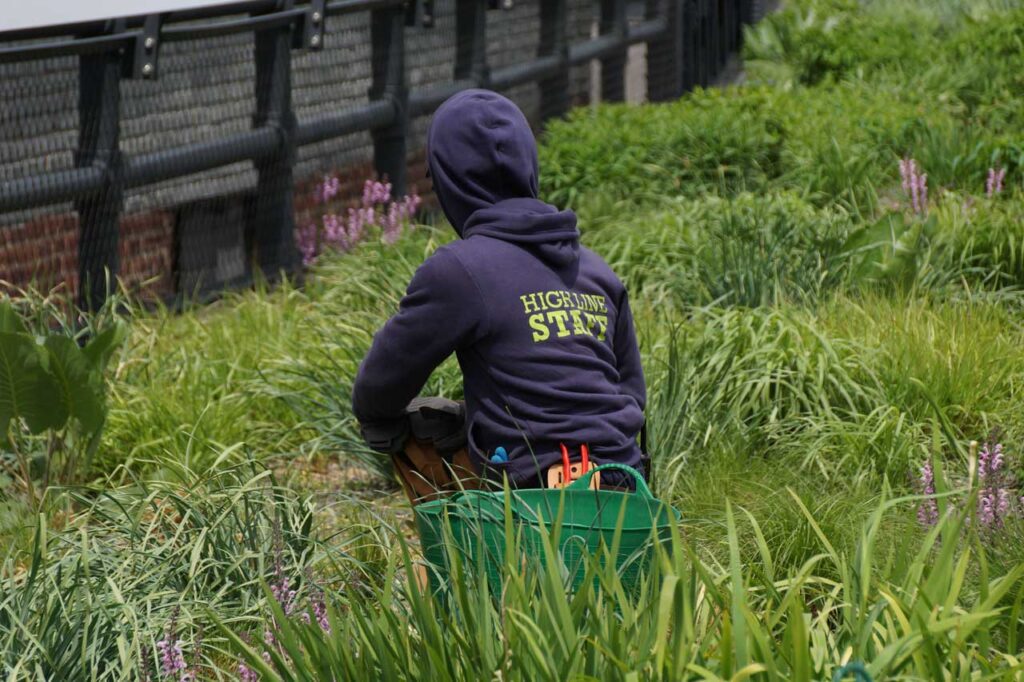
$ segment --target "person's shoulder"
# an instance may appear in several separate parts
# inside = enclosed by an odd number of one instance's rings
[[[505,258],[517,256],[521,250],[519,246],[488,236],[476,235],[469,239],[459,239],[448,243],[438,248],[435,252],[436,257],[439,253],[441,259],[453,259],[459,261],[468,272],[473,272],[488,263],[493,262],[495,258]]]
[[[581,268],[589,273],[593,277],[607,283],[610,288],[617,289],[624,287],[621,280],[604,258],[592,250],[586,247],[581,245],[580,250],[580,258]]]
[[[459,239],[439,246],[434,251],[426,260],[423,265],[436,269],[449,269],[455,267],[462,270],[468,270],[468,264],[473,262],[472,252],[466,248],[467,241]]]
[[[456,248],[459,242],[452,242],[438,247],[430,254],[425,259],[417,268],[414,279],[424,284],[435,285],[445,282],[454,283],[470,277],[465,263],[467,259],[464,254],[460,255],[460,249]]]

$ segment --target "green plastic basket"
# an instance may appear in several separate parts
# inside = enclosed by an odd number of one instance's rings
[[[676,509],[654,497],[646,483],[637,471],[625,465],[612,463],[595,467],[564,489],[521,489],[508,492],[465,491],[415,507],[416,520],[425,559],[432,566],[434,587],[442,587],[449,572],[450,557],[455,553],[472,567],[482,560],[492,589],[500,589],[507,542],[506,529],[511,530],[523,555],[521,565],[529,566],[543,555],[542,527],[552,533],[571,589],[576,590],[585,578],[589,556],[598,552],[602,544],[607,548],[615,548],[615,562],[625,587],[636,585],[639,576],[650,564],[655,544],[669,539],[673,520],[680,516]],[[608,470],[626,471],[636,479],[636,493],[589,489],[589,481],[594,472]],[[449,524],[451,546],[446,547],[445,519]]]

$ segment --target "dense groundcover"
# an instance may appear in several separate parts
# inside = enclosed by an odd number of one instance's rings
[[[697,91],[669,104],[582,109],[548,127],[542,142],[542,183],[546,199],[578,210],[585,242],[611,262],[630,288],[651,396],[649,414],[658,493],[683,512],[676,538],[638,590],[624,589],[612,570],[576,595],[566,594],[557,561],[525,573],[511,565],[498,595],[468,569],[444,603],[422,596],[406,570],[417,555],[407,509],[388,482],[387,466],[360,445],[348,408],[349,383],[373,331],[390,314],[418,262],[452,236],[442,224],[377,235],[321,254],[304,284],[245,293],[181,314],[139,311],[125,318],[131,334],[106,363],[107,421],[97,441],[73,420],[57,434],[31,435],[15,422],[9,448],[29,464],[60,454],[63,470],[34,509],[17,483],[18,468],[0,474],[0,669],[8,679],[379,679],[468,680],[829,679],[845,665],[860,664],[875,679],[1017,679],[1024,671],[1024,392],[1024,9],[1014,0],[793,0],[746,34],[744,84],[722,90]],[[59,300],[30,296],[17,303],[27,329],[62,315]],[[457,397],[460,375],[451,361],[434,374],[426,390]],[[0,310],[0,333],[15,324]]]

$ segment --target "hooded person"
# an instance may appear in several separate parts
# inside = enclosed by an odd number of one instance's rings
[[[460,239],[439,248],[416,270],[397,313],[378,331],[353,383],[353,412],[362,425],[399,423],[434,369],[454,352],[464,376],[466,468],[499,482],[506,474],[513,487],[545,487],[549,468],[562,462],[561,443],[576,457],[586,444],[592,464],[619,462],[643,471],[637,437],[644,423],[645,381],[625,287],[600,256],[581,246],[575,213],[549,205],[538,198],[538,158],[535,140],[523,113],[510,100],[492,91],[473,89],[460,92],[438,107],[427,137],[428,164],[437,201]],[[601,484],[631,486],[629,478],[607,470]]]

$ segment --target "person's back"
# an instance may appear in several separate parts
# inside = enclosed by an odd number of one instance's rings
[[[617,461],[640,469],[641,454],[635,438],[642,427],[645,389],[632,319],[623,285],[599,256],[580,246],[575,214],[559,210],[536,199],[538,170],[535,142],[526,120],[512,102],[490,91],[468,90],[455,95],[436,112],[428,139],[428,159],[436,195],[446,215],[462,239],[437,250],[416,272],[398,313],[379,331],[354,383],[353,402],[354,415],[364,424],[399,419],[437,365],[455,351],[464,375],[469,453],[476,469],[508,474],[514,485],[543,486],[547,468],[561,460],[559,445],[563,442],[576,452],[581,445],[588,446],[594,463]],[[501,448],[508,454],[507,464],[493,454]]]

